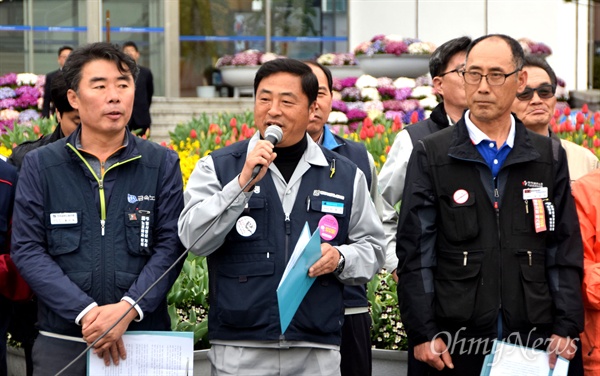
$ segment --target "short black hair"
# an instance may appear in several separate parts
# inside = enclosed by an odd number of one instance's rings
[[[118,69],[122,74],[131,73],[135,82],[139,72],[139,68],[134,60],[115,45],[105,42],[98,42],[79,47],[72,52],[67,59],[63,68],[63,73],[67,88],[78,92],[83,66],[88,63],[95,60],[107,60],[115,63]]]
[[[457,54],[462,52],[466,53],[468,47],[471,42],[471,38],[466,36],[452,39],[439,46],[433,53],[429,60],[429,69],[431,77],[433,78],[442,74],[447,70],[449,61]]]
[[[548,75],[550,79],[552,86],[556,88],[557,84],[557,78],[555,73],[551,66],[547,62],[545,59],[531,55],[525,57],[523,68],[524,67],[537,67],[543,69]]]
[[[318,93],[318,80],[308,65],[298,60],[286,58],[282,58],[269,61],[261,65],[255,76],[254,83],[254,95],[256,96],[258,87],[262,79],[277,73],[289,73],[297,76],[301,78],[301,86],[304,93],[308,99],[309,106],[316,100]]]
[[[65,45],[63,46],[61,46],[58,50],[58,56],[62,55],[61,54],[64,50],[68,50],[73,51],[73,48],[71,46]]]
[[[68,89],[64,79],[63,73],[59,70],[52,80],[51,85],[51,97],[53,102],[56,109],[62,116],[65,112],[70,112],[75,110],[70,104],[67,97],[67,93]]]
[[[315,61],[305,61],[306,64],[315,66],[322,70],[326,77],[328,84],[328,86],[330,93],[333,91],[333,85],[332,74],[330,70],[325,66]]]
[[[480,42],[486,39],[494,37],[499,38],[505,41],[509,46],[511,50],[513,62],[516,70],[522,69],[524,62],[525,56],[522,47],[518,41],[511,37],[503,34],[490,34],[478,38],[471,42],[467,50],[467,58],[472,49]]]
[[[139,50],[136,43],[132,41],[127,41],[123,43],[122,48],[125,49],[127,47],[133,47],[137,53]]]

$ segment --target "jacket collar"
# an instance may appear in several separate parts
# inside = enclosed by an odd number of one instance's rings
[[[137,147],[136,136],[134,135],[126,129],[124,138],[123,143],[124,148],[120,150],[118,158],[120,161],[141,155]],[[66,143],[74,146],[78,149],[81,149],[80,137],[81,131],[81,124],[76,129],[71,135],[66,138]],[[64,146],[69,150],[68,146]]]
[[[323,133],[321,145],[327,149],[332,150],[333,150],[345,144],[343,140],[340,139],[335,137],[328,125],[326,124],[323,129]]]
[[[465,121],[465,113],[463,116],[452,130],[452,141],[448,153],[450,157],[463,160],[479,161],[485,163],[483,158],[470,138]],[[514,144],[512,149],[503,165],[503,168],[511,164],[525,162],[534,160],[540,157],[539,153],[532,144],[529,132],[520,120],[515,117],[515,133]]]

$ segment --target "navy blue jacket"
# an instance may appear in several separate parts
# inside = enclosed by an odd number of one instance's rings
[[[235,226],[227,236],[225,243],[208,257],[210,287],[209,334],[210,339],[231,340],[274,340],[305,341],[340,345],[344,311],[342,293],[343,285],[332,273],[318,277],[309,290],[285,333],[281,335],[276,289],[306,221],[308,221],[311,232],[317,230],[319,221],[325,214],[322,210],[324,201],[343,203],[343,211],[335,216],[339,225],[338,234],[328,243],[334,246],[348,243],[348,233],[354,186],[347,184],[347,176],[355,176],[357,167],[347,159],[323,148],[324,155],[330,161],[336,158],[336,174],[331,178],[329,166],[313,166],[303,176],[297,198],[288,219],[283,212],[277,190],[269,173],[255,186],[259,187],[249,200],[247,209],[240,215],[254,218],[257,230],[248,237],[240,235]],[[222,184],[231,181],[242,170],[246,157],[248,140],[211,153],[217,175]],[[334,192],[340,196],[322,195],[319,191]]]
[[[18,201],[15,206],[12,256],[16,265],[39,299],[39,329],[61,334],[79,336],[82,329],[75,324],[76,317],[93,302],[103,305],[117,302],[126,296],[135,300],[172,264],[184,250],[177,236],[177,218],[183,206],[182,183],[177,154],[148,141],[142,140],[127,132],[127,145],[118,152],[118,161],[106,170],[103,179],[97,179],[87,163],[73,146],[80,132],[76,131],[69,137],[28,153],[25,158],[16,195]],[[181,268],[175,268],[138,303],[145,316],[141,322],[131,322],[130,330],[169,330],[170,324],[165,297]]]

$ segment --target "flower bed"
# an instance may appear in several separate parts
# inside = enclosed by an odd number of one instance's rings
[[[357,56],[364,55],[371,56],[375,54],[392,54],[399,56],[403,54],[424,55],[429,55],[436,49],[435,45],[429,42],[423,42],[415,38],[404,38],[398,35],[376,35],[371,40],[360,43],[354,50],[354,54]]]
[[[43,96],[43,89],[45,81],[45,75],[40,76],[28,73],[23,73],[19,74],[13,73],[8,73],[0,77],[0,135],[13,128],[16,123],[29,124],[33,121],[40,118],[39,110]]]

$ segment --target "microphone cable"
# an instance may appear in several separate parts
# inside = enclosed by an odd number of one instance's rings
[[[112,324],[109,328],[90,344],[75,358],[58,372],[55,376],[59,376],[79,360],[117,325],[121,322],[134,307],[181,261],[186,257],[189,252],[204,236],[221,217],[225,212],[244,191],[256,177],[253,172],[251,179],[242,187],[240,191],[227,205],[225,210],[220,212],[218,216],[213,219],[206,228],[196,239],[174,262],[164,273],[144,291],[131,307],[128,308],[123,315],[118,318],[116,322]]]

